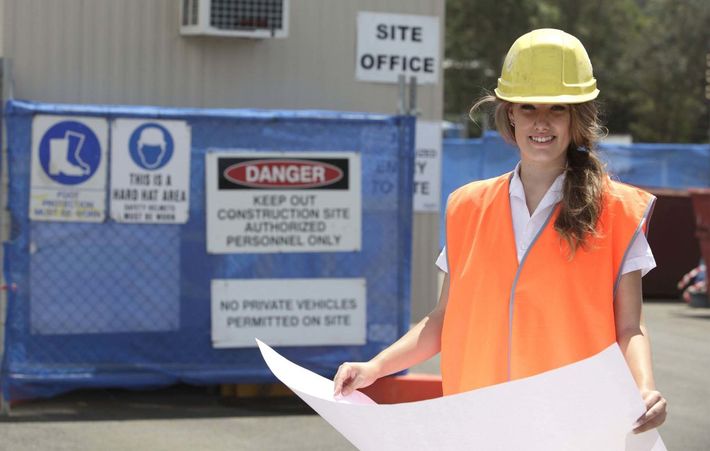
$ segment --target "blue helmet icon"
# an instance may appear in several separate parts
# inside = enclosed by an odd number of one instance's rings
[[[139,166],[148,170],[156,170],[166,165],[171,159],[174,145],[173,140],[169,132],[162,125],[155,123],[148,123],[137,128],[133,133],[129,141],[129,151],[134,162]]]

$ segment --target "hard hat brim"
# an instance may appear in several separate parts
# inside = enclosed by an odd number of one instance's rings
[[[501,94],[499,88],[494,89],[495,94],[498,99],[513,103],[540,104],[577,104],[587,102],[596,99],[599,94],[599,90],[597,89],[589,93],[575,95],[565,94],[567,95],[547,96],[506,96]]]

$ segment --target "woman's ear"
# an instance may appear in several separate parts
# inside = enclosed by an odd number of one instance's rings
[[[512,106],[509,106],[506,111],[507,112],[507,116],[509,120],[511,127],[514,127],[514,121],[513,117]]]

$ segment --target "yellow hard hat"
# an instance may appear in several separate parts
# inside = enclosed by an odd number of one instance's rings
[[[507,53],[495,93],[498,98],[512,103],[582,103],[595,99],[599,93],[589,57],[581,42],[575,37],[563,31],[554,29],[537,29],[525,34],[516,40]]]

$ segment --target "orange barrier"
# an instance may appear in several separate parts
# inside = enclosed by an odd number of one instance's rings
[[[380,379],[370,386],[360,390],[379,404],[391,404],[418,401],[440,397],[442,396],[442,390],[441,377],[437,375],[419,374],[410,374],[402,376],[387,377]]]
[[[381,378],[372,385],[360,390],[379,404],[391,404],[418,401],[435,398],[442,396],[442,390],[441,377],[437,375],[419,374],[410,374],[402,376],[396,376]],[[285,397],[295,396],[288,387],[280,383],[267,383],[265,384],[224,384],[220,386],[220,395],[223,397],[243,399]]]

